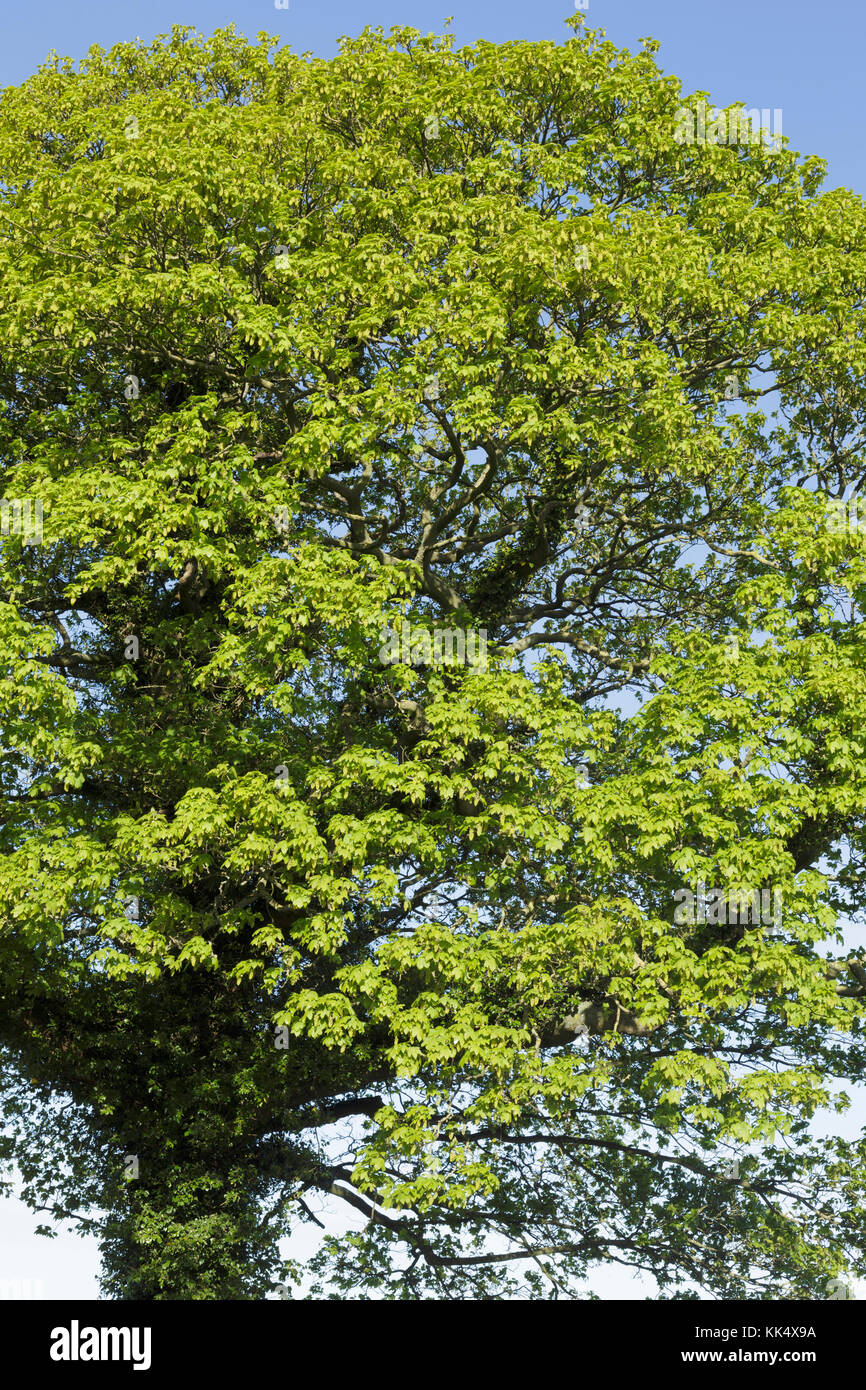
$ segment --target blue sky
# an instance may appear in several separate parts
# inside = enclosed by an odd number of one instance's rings
[[[707,89],[718,106],[742,99],[748,107],[783,108],[783,130],[797,151],[823,154],[830,162],[829,182],[863,191],[866,186],[866,160],[859,107],[866,22],[866,8],[847,0],[820,7],[796,0],[726,0],[713,4],[674,0],[588,0],[587,26],[602,28],[616,44],[636,49],[640,38],[649,34],[661,42],[660,65],[680,77],[687,90]],[[330,55],[342,34],[355,34],[367,24],[407,24],[428,32],[442,32],[445,16],[453,16],[452,28],[458,44],[482,37],[492,41],[565,38],[564,20],[574,12],[574,0],[434,0],[365,0],[364,4],[335,3],[331,0],[289,0],[289,9],[277,10],[273,0],[100,0],[71,5],[68,0],[43,0],[37,5],[8,5],[4,17],[4,52],[0,60],[0,85],[19,83],[41,63],[50,49],[76,58],[92,44],[103,46],[137,37],[147,40],[181,22],[207,33],[232,22],[250,38],[262,30],[279,35],[296,51]]]
[[[820,8],[800,0],[729,0],[714,4],[679,0],[590,0],[585,16],[589,28],[603,28],[615,44],[635,50],[646,35],[660,40],[659,66],[680,78],[686,91],[705,90],[719,107],[740,100],[748,107],[782,109],[782,130],[796,151],[823,156],[829,163],[827,184],[866,192],[866,167],[861,100],[866,7],[843,0]],[[289,0],[288,9],[277,9],[273,0],[105,0],[70,5],[69,0],[40,0],[39,4],[8,6],[4,18],[4,50],[0,59],[0,86],[20,83],[53,51],[80,59],[93,43],[104,47],[137,37],[147,41],[179,22],[209,33],[232,22],[251,39],[260,31],[282,36],[293,50],[327,56],[334,52],[341,34],[356,34],[366,25],[410,25],[426,32],[442,32],[447,15],[458,45],[476,40],[566,39],[565,19],[573,13],[573,0],[532,0],[531,4],[507,0],[405,0],[368,0],[362,5],[320,0]],[[38,1219],[12,1197],[0,1204],[0,1298],[4,1297],[4,1280],[16,1280],[33,1293],[40,1282],[46,1298],[96,1298],[97,1242],[65,1232],[50,1242],[31,1234]],[[593,1281],[597,1293],[606,1298],[647,1297],[653,1289],[612,1268]],[[832,1127],[851,1135],[866,1119],[862,1102]]]

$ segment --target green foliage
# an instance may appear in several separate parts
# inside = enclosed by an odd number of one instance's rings
[[[866,215],[853,193],[819,193],[824,164],[786,150],[676,144],[680,87],[643,52],[621,52],[575,23],[568,42],[453,45],[410,29],[366,31],[326,62],[220,31],[207,41],[189,32],[49,64],[0,101],[0,464],[4,496],[44,502],[44,543],[4,535],[1,582],[0,1037],[4,1117],[30,1205],[75,1217],[100,1232],[107,1294],[141,1299],[260,1298],[279,1278],[278,1242],[330,1192],[370,1218],[363,1232],[324,1240],[312,1268],[321,1297],[476,1298],[573,1294],[595,1263],[612,1259],[655,1274],[666,1297],[825,1297],[828,1276],[863,1259],[861,1142],[814,1138],[808,1121],[862,1074],[865,970],[838,922],[863,906],[866,646],[863,533],[833,526],[825,503],[861,480]],[[700,883],[779,890],[782,930],[674,918],[675,892]],[[381,661],[384,626],[486,630],[486,664]],[[743,400],[724,400],[733,371]]]

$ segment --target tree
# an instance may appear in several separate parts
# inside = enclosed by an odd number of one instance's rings
[[[366,30],[328,61],[188,30],[47,65],[1,98],[0,362],[4,512],[0,1004],[6,1154],[20,1165],[29,1203],[99,1231],[106,1293],[136,1299],[260,1298],[281,1277],[277,1242],[329,1192],[369,1218],[360,1235],[324,1242],[312,1266],[327,1297],[451,1298],[573,1294],[595,1263],[613,1260],[656,1275],[665,1297],[820,1297],[863,1252],[861,1141],[813,1135],[809,1120],[862,1074],[865,970],[844,925],[864,904],[864,547],[847,496],[861,481],[866,217],[853,193],[820,191],[825,165],[739,134],[731,144],[684,142],[681,87],[643,51],[622,52],[574,20],[569,41],[462,48],[411,29]]]

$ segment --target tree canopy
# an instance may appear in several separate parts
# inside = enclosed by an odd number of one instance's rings
[[[863,1142],[816,1134],[813,1119],[863,1074],[866,971],[853,936],[864,890],[865,548],[851,497],[862,477],[866,216],[859,196],[823,189],[824,162],[756,141],[683,143],[679,112],[698,99],[655,65],[655,41],[630,54],[573,21],[568,41],[496,44],[367,29],[327,61],[224,30],[91,50],[79,65],[55,58],[0,100],[0,462],[3,497],[0,716],[0,1040],[5,1156],[19,1164],[28,1203],[98,1232],[106,1294],[135,1299],[260,1298],[284,1276],[277,1245],[329,1195],[369,1218],[362,1232],[325,1240],[305,1271],[322,1297],[469,1298],[576,1296],[597,1264],[612,1261],[655,1275],[663,1297],[827,1297],[828,1281],[863,1259]],[[719,893],[777,894],[779,922],[718,911]],[[703,885],[716,889],[716,910],[677,911]],[[484,661],[460,659],[456,635],[484,639]],[[41,503],[41,537],[25,533],[23,500]],[[403,635],[394,660],[382,656],[387,629]],[[437,660],[443,629],[457,655]]]

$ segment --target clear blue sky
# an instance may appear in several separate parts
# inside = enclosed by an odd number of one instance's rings
[[[828,181],[866,192],[866,158],[860,102],[866,34],[866,7],[854,0],[834,0],[820,7],[800,0],[652,0],[590,0],[586,18],[589,27],[601,27],[619,45],[637,49],[639,38],[650,35],[661,41],[659,60],[664,69],[679,76],[688,90],[707,89],[718,106],[742,99],[748,107],[783,108],[783,129],[796,150],[824,155],[830,162]],[[261,30],[282,35],[294,51],[330,55],[342,34],[355,34],[366,24],[408,24],[427,32],[442,32],[444,17],[451,15],[457,44],[483,37],[491,41],[566,38],[563,20],[574,12],[572,0],[435,0],[366,0],[361,4],[327,0],[289,0],[288,10],[277,10],[272,0],[84,0],[42,0],[37,4],[6,4],[3,22],[4,51],[0,61],[0,85],[19,83],[55,48],[63,56],[82,57],[91,43],[103,46],[137,37],[147,40],[181,22],[207,33],[232,22],[251,39]]]
[[[603,28],[614,43],[634,50],[645,35],[661,41],[657,61],[665,71],[679,76],[686,91],[707,90],[716,106],[741,100],[749,107],[783,109],[782,129],[794,149],[828,159],[827,186],[845,186],[866,194],[866,151],[863,139],[862,93],[866,9],[861,0],[834,0],[820,7],[797,0],[653,0],[591,0],[584,17],[589,28]],[[356,34],[367,24],[407,24],[426,32],[443,32],[445,17],[451,15],[457,45],[475,40],[566,39],[564,21],[573,11],[573,0],[435,0],[366,0],[362,5],[330,0],[289,0],[289,9],[277,9],[272,0],[94,0],[42,0],[37,4],[7,4],[3,20],[4,51],[0,57],[0,86],[20,83],[55,49],[61,56],[82,57],[93,43],[104,47],[137,37],[147,41],[179,22],[209,33],[232,22],[251,39],[260,31],[281,35],[294,51],[330,56],[342,34]],[[45,1298],[96,1297],[97,1243],[67,1233],[50,1242],[31,1234],[37,1219],[13,1198],[0,1203],[0,1299],[4,1280],[42,1280]],[[594,1284],[601,1297],[643,1297],[653,1292],[611,1269]],[[864,1119],[862,1103],[844,1119],[845,1133],[855,1131]]]

